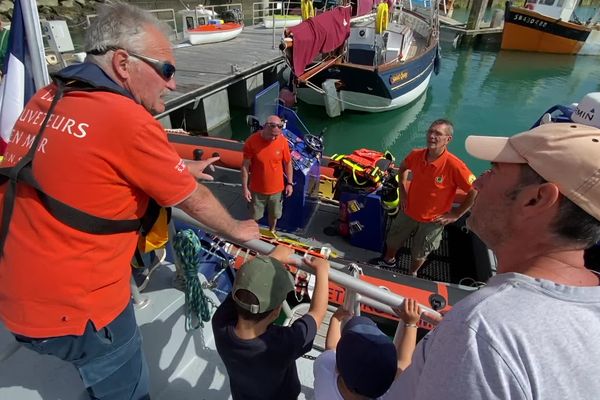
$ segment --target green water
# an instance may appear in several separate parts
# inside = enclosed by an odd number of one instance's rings
[[[497,52],[447,49],[443,51],[442,67],[439,75],[433,76],[428,91],[411,105],[389,112],[373,114],[353,112],[344,112],[341,117],[331,119],[326,116],[324,109],[300,103],[298,113],[310,130],[316,134],[325,128],[325,154],[346,153],[361,147],[390,151],[402,159],[412,148],[424,146],[425,132],[432,121],[441,117],[450,119],[455,125],[455,135],[449,146],[450,150],[464,160],[477,175],[488,167],[489,163],[477,160],[467,155],[463,144],[469,134],[485,134],[500,136],[509,136],[529,128],[545,110],[556,104],[566,104],[579,101],[587,92],[600,91],[600,57],[554,55],[504,51]],[[244,139],[243,135],[238,135],[236,139]]]

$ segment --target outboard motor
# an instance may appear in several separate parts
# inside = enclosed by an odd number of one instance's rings
[[[243,23],[243,15],[240,9],[236,8],[228,10],[224,11],[220,14],[220,15],[224,22],[229,23],[229,22],[238,23]]]

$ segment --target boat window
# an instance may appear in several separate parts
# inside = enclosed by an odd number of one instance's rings
[[[192,16],[189,16],[185,18],[186,24],[187,29],[190,30],[195,28],[194,19]]]
[[[557,3],[557,7],[562,7],[564,4],[564,0],[559,0]]]
[[[554,4],[555,0],[543,0],[539,3],[542,4],[550,6]]]
[[[207,19],[204,17],[199,17],[198,20],[198,25],[206,25],[207,23]]]

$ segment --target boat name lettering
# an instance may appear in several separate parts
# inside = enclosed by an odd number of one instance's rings
[[[513,17],[514,22],[515,21],[522,21],[530,25],[534,25],[540,27],[546,27],[548,23],[545,21],[535,18],[519,14],[515,14]]]
[[[389,80],[390,84],[394,84],[407,78],[408,78],[408,72],[404,71],[400,72],[390,76]]]
[[[576,110],[574,111],[577,116],[585,120],[592,121],[594,117],[595,110],[593,109],[590,111],[589,112],[576,108]]]
[[[90,124],[82,122],[78,123],[76,120],[54,113],[48,118],[47,127],[61,132],[65,132],[77,138],[83,138],[87,135],[86,128],[88,128]],[[39,126],[42,124],[47,114],[46,112],[25,108],[19,117],[19,121],[23,122],[30,125]]]
[[[334,302],[340,303],[342,302],[344,297],[343,295],[343,291],[341,288],[329,286],[329,294],[328,296],[330,300]]]

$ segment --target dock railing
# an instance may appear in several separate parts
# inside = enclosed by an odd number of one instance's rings
[[[393,307],[399,306],[404,300],[403,296],[392,292],[388,289],[374,285],[359,279],[356,272],[360,270],[357,265],[351,266],[353,275],[349,275],[341,270],[348,269],[348,266],[338,263],[333,260],[329,260],[331,267],[329,273],[329,280],[345,288],[348,295],[345,303],[348,308],[353,309],[358,309],[357,304],[362,304],[373,308],[385,313],[394,315]],[[274,249],[274,245],[258,240],[253,240],[245,243],[236,243],[241,247],[249,249],[261,254],[268,254]],[[187,224],[206,230],[207,229],[181,210],[173,208],[173,218],[180,220]],[[293,264],[298,268],[307,272],[315,274],[314,270],[303,262],[303,258],[297,255],[293,255]],[[134,282],[132,280],[132,296],[136,305],[143,306],[146,302],[144,296],[140,294]],[[429,306],[421,304],[421,309],[430,315],[439,317],[441,315]],[[426,323],[434,323],[435,321],[427,319],[427,315],[423,315]]]
[[[257,25],[264,21],[264,19],[271,17],[272,18],[276,15],[300,15],[301,9],[301,1],[272,1],[270,2],[258,2],[252,3],[252,25]]]
[[[181,16],[179,18],[181,20],[178,25],[177,18],[178,20],[179,10],[177,11],[171,8],[163,8],[159,9],[147,9],[147,11],[154,15],[157,19],[166,24],[170,27],[169,38],[171,41],[183,39],[183,20]],[[222,12],[234,9],[239,9],[244,16],[243,6],[242,3],[228,3],[226,4],[204,5],[199,5],[196,7],[188,9],[187,11],[197,11],[197,15],[207,11],[211,11],[219,16]],[[91,20],[96,17],[96,14],[91,14],[86,16],[87,22],[87,26],[89,27]],[[178,26],[182,26],[181,31],[179,30]]]

